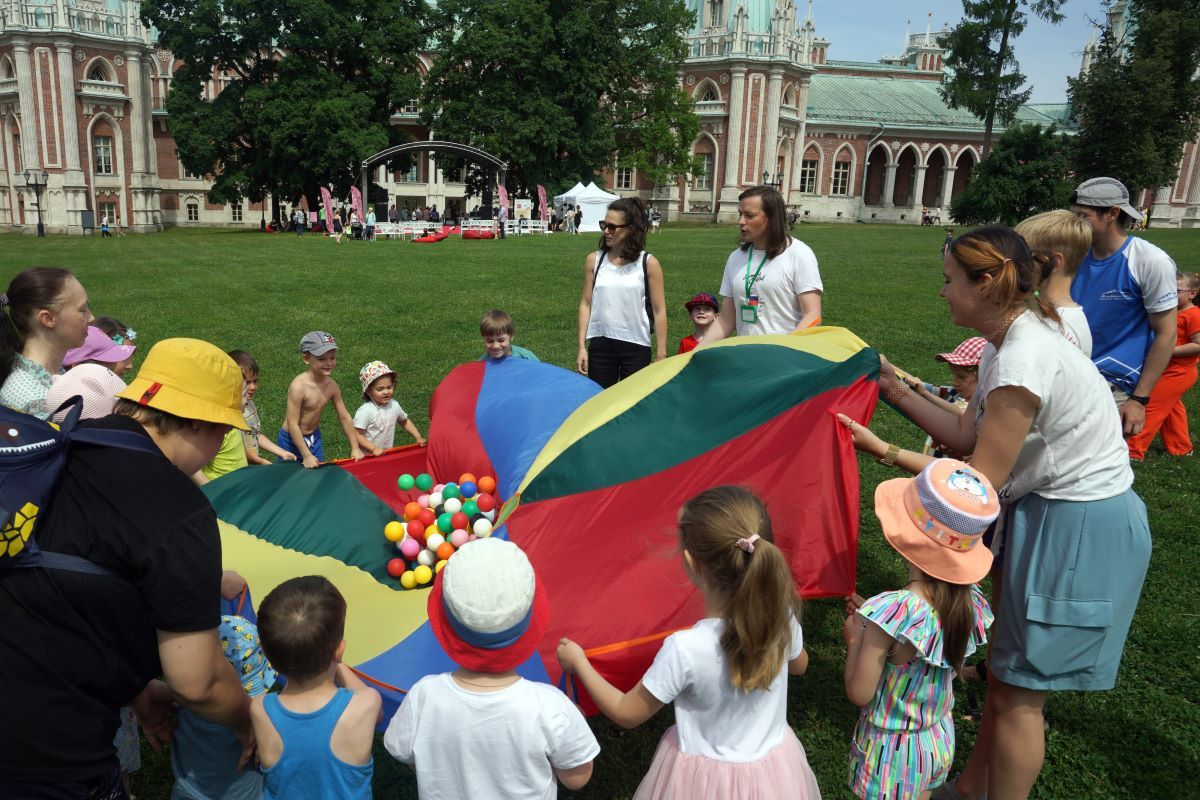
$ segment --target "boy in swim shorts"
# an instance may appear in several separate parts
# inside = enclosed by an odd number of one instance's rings
[[[351,456],[356,462],[365,456],[358,444],[353,421],[344,404],[340,389],[330,376],[336,365],[337,345],[332,335],[322,331],[310,331],[301,339],[300,352],[308,368],[294,379],[288,389],[285,423],[277,437],[277,444],[285,450],[294,453],[307,469],[317,468],[325,458],[320,427],[321,415],[326,405],[332,401],[343,429],[350,443]]]

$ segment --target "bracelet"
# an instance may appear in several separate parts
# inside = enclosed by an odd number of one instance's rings
[[[894,466],[901,450],[899,446],[895,444],[889,444],[885,455],[879,458],[878,461],[882,464],[890,466]]]
[[[898,380],[898,385],[884,394],[884,399],[894,405],[898,404],[911,390],[909,386],[901,380]]]
[[[1142,406],[1146,406],[1151,399],[1147,396],[1140,396],[1131,394],[1128,395],[1128,399],[1136,402],[1142,405]]]

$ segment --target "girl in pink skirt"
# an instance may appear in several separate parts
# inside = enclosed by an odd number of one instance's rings
[[[770,520],[762,503],[745,488],[725,486],[707,490],[685,504],[678,520],[684,568],[705,597],[707,616],[692,627],[668,636],[649,670],[632,690],[624,694],[597,673],[578,644],[564,637],[556,651],[563,670],[576,674],[602,713],[627,730],[645,722],[666,704],[674,701],[676,723],[662,738],[650,768],[635,794],[635,800],[714,798],[726,800],[788,798],[815,800],[821,795],[802,746],[786,720],[787,674],[802,675],[809,662],[796,616],[797,602],[790,567],[774,544]]]

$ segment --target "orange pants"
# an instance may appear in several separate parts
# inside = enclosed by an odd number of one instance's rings
[[[1188,430],[1187,414],[1182,398],[1197,381],[1197,365],[1179,365],[1171,361],[1155,385],[1146,409],[1145,426],[1139,434],[1129,437],[1127,441],[1130,457],[1139,460],[1144,458],[1146,451],[1160,429],[1164,446],[1169,454],[1178,456],[1187,455],[1193,450]]]

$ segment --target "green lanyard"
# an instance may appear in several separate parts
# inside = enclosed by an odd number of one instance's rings
[[[748,253],[744,282],[745,294],[747,301],[751,295],[751,288],[758,279],[766,260],[768,259],[768,255],[764,252],[763,257],[751,278],[750,271],[754,249],[752,244]]]

